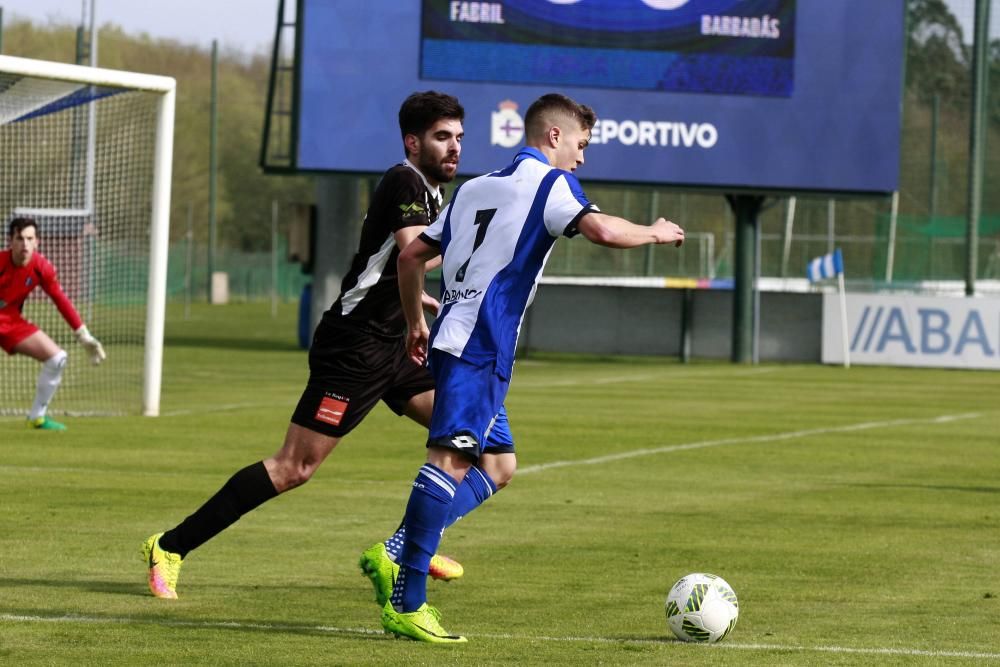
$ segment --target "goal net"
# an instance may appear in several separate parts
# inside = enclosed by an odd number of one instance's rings
[[[36,219],[41,253],[54,264],[61,285],[93,335],[105,346],[107,361],[94,367],[43,289],[33,290],[22,312],[70,354],[61,385],[49,409],[50,413],[78,415],[159,414],[175,80],[168,78],[0,56],[0,214],[3,224],[1,248],[9,246],[9,222],[17,216]],[[40,364],[29,356],[0,354],[0,415],[25,415],[33,400]]]

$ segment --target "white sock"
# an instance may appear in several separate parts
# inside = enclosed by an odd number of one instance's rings
[[[62,380],[62,373],[68,357],[67,353],[60,349],[58,353],[43,363],[38,379],[36,395],[29,414],[29,419],[33,421],[45,415],[48,405]]]

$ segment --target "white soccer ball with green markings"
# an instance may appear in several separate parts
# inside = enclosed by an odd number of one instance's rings
[[[722,640],[732,631],[738,619],[739,609],[737,597],[732,587],[724,580],[716,575],[705,573],[695,573],[684,576],[674,584],[667,597],[665,607],[667,622],[674,634],[683,641],[692,642],[714,643]]]

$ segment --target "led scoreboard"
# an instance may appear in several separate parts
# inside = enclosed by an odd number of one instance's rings
[[[599,118],[580,178],[585,181],[620,181],[759,191],[888,193],[898,185],[905,0],[499,0],[495,2],[460,2],[449,0],[299,0],[298,77],[296,104],[295,169],[379,173],[403,154],[395,118],[400,104],[411,91],[437,89],[457,96],[467,111],[460,174],[475,175],[503,167],[523,140],[523,113],[540,94],[559,91],[593,107]]]
[[[793,91],[795,0],[715,0],[704,2],[592,0],[578,3],[513,0],[502,2],[451,2],[447,0],[423,0],[421,27],[421,78],[432,79],[687,92],[789,96]]]

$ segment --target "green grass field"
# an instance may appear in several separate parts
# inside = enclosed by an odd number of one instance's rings
[[[306,376],[306,357],[294,345],[295,307],[287,304],[273,321],[264,305],[195,308],[189,321],[169,311],[161,417],[69,419],[65,434],[28,432],[17,419],[0,419],[0,664],[173,665],[449,664],[920,665],[1000,663],[1000,373],[781,365],[680,364],[671,359],[588,359],[535,355],[519,362],[507,404],[522,466],[512,485],[444,534],[442,550],[463,562],[467,576],[451,584],[429,583],[430,599],[445,612],[445,627],[470,637],[465,647],[436,647],[391,639],[382,633],[369,583],[355,568],[359,552],[395,529],[423,454],[423,430],[381,407],[333,453],[310,483],[257,509],[186,559],[175,602],[149,596],[138,548],[145,536],[175,525],[218,489],[234,471],[276,451]],[[721,574],[739,593],[742,615],[732,635],[716,647],[673,641],[664,619],[663,601],[674,580],[694,570]]]

